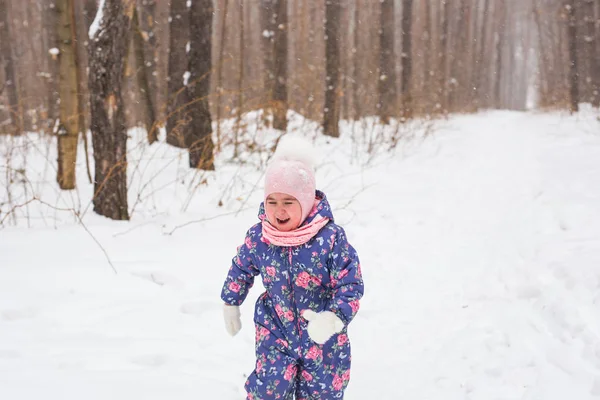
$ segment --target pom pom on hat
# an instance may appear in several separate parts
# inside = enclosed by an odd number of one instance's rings
[[[266,171],[265,178],[265,191],[264,196],[265,200],[271,193],[284,193],[294,197],[299,201],[302,212],[302,223],[311,211],[314,205],[316,188],[316,183],[314,171],[315,159],[315,152],[313,147],[310,142],[300,137],[292,136],[285,136],[280,141],[273,157]]]
[[[313,170],[316,163],[315,149],[310,141],[300,136],[286,135],[280,139],[273,157],[272,160],[281,159],[300,161],[309,167]]]

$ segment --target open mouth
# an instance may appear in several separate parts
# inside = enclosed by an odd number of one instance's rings
[[[276,218],[277,223],[281,225],[286,224],[288,221],[289,223],[290,218],[284,219],[282,219]]]

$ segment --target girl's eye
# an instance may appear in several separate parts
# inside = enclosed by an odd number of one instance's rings
[[[291,205],[294,203],[292,202],[286,202],[283,204],[287,205]]]
[[[272,205],[276,205],[276,202],[272,201],[270,201],[266,204]]]

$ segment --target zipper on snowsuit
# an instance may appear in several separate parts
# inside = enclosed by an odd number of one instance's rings
[[[293,269],[292,248],[288,246],[288,259],[290,267],[289,282],[290,287],[292,296],[292,305],[293,305],[296,317],[296,326],[298,331],[298,335],[300,340],[300,348],[302,348],[302,342],[301,344],[302,335],[302,331],[300,325],[300,320],[301,316],[300,315],[296,304],[296,300],[294,286],[294,282],[292,282],[293,276]]]

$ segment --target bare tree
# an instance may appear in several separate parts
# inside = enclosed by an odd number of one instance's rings
[[[171,4],[169,20],[170,39],[168,65],[168,79],[167,116],[166,128],[167,134],[167,143],[180,148],[186,148],[187,125],[189,124],[189,118],[187,106],[188,100],[185,88],[185,82],[188,65],[188,61],[186,48],[189,40],[189,12],[186,4],[187,0],[171,0]]]
[[[441,24],[440,43],[438,51],[439,61],[439,71],[440,71],[438,83],[439,103],[442,112],[446,113],[448,105],[448,82],[449,78],[448,65],[448,48],[449,26],[450,13],[449,0],[441,0],[441,7],[440,16]]]
[[[569,60],[569,80],[568,78],[570,89],[570,110],[576,113],[579,109],[579,81],[577,55],[577,24],[575,4],[575,0],[569,0],[565,5],[568,17],[568,27],[567,31],[568,38]]]
[[[433,64],[433,55],[435,43],[433,39],[432,9],[431,0],[425,0],[424,3],[425,10],[424,15],[424,31],[422,37],[423,41],[424,57],[424,76],[422,90],[423,94],[431,93],[431,89],[433,86],[433,78],[436,74],[436,70]],[[427,99],[422,95],[420,99],[422,103],[429,103],[437,101],[432,99]],[[431,104],[427,104],[427,112],[431,112]]]
[[[98,12],[101,17],[97,22],[97,27],[90,32],[91,39],[89,59],[89,80],[92,134],[95,165],[94,192],[93,204],[95,213],[117,220],[129,220],[127,196],[127,150],[126,146],[127,138],[122,93],[122,86],[124,67],[128,45],[131,22],[135,5],[135,0],[105,0],[103,8]]]
[[[78,1],[74,2],[75,15],[74,16],[75,20],[81,22],[76,24],[77,49],[76,54],[78,68],[79,116],[79,127],[82,134],[84,149],[84,153],[86,164],[86,170],[89,183],[93,183],[89,157],[88,128],[89,114],[90,116],[89,105],[88,78],[88,52],[89,46],[88,33],[91,25],[97,12],[98,6],[95,0],[85,0],[84,2]]]
[[[220,135],[220,120],[231,115],[235,108],[236,131],[243,130],[242,110],[262,109],[276,127],[283,128],[288,107],[313,120],[353,116],[380,115],[382,121],[392,116],[416,117],[433,112],[470,112],[486,107],[524,108],[526,90],[536,78],[540,92],[537,97],[540,107],[568,108],[571,98],[568,13],[563,0],[502,1],[498,0],[435,0],[333,1],[313,2],[302,0],[213,0],[213,4],[219,4],[211,40],[213,45],[210,112],[217,125],[217,139]],[[157,119],[166,121],[168,142],[186,149],[193,141],[192,115],[198,102],[191,99],[190,14],[191,0],[136,0],[138,19],[129,56],[132,61],[126,67],[127,126],[143,122],[150,130],[149,142],[155,140],[150,123]],[[57,48],[55,0],[3,0],[0,20],[7,21],[11,40],[5,40],[6,30],[0,29],[0,55],[10,51],[11,57],[3,56],[0,75],[3,129],[12,131],[15,124],[7,112],[26,130],[50,130],[58,116],[58,61],[52,59],[48,49]],[[597,0],[574,0],[577,37],[576,49],[579,101],[598,103],[600,65],[597,21],[600,5]],[[87,40],[83,40],[80,33],[78,38],[80,87],[80,131],[89,120],[87,94]],[[76,0],[75,4],[78,32],[86,30],[98,5],[97,0]],[[338,6],[336,41],[331,41],[324,20]],[[338,58],[336,71],[329,73],[333,56]],[[395,89],[394,100],[384,100],[382,96]],[[6,80],[6,72],[12,69],[13,79]],[[150,108],[154,108],[155,118],[148,118]],[[331,83],[334,78],[338,80],[333,92]],[[537,54],[533,62],[528,54]]]
[[[208,101],[208,97],[210,89],[211,55],[212,18],[213,14],[212,0],[194,0],[191,5],[190,12],[190,45],[189,62],[190,82],[187,87],[191,110],[190,114],[191,120],[186,142],[189,153],[189,167],[207,170],[214,170],[213,150],[211,118]]]
[[[475,103],[477,108],[478,108],[484,105],[483,97],[489,94],[484,89],[484,81],[486,76],[487,64],[485,59],[487,39],[489,35],[489,28],[490,0],[484,0],[484,4],[481,16],[481,21],[479,25],[478,42],[478,48],[476,51],[477,57],[474,65],[475,69],[474,85],[475,91]]]
[[[263,107],[263,119],[265,124],[268,125],[269,121],[268,117],[272,112],[273,83],[275,75],[274,68],[274,35],[275,31],[274,6],[274,0],[260,0],[260,23],[261,44],[263,67],[263,81],[264,83],[262,109]]]
[[[265,97],[264,108],[267,114],[273,113],[273,125],[275,129],[287,130],[287,109],[288,105],[287,94],[287,60],[288,56],[287,45],[287,0],[261,0],[262,7],[261,12],[262,38],[262,48],[263,52]]]
[[[354,11],[354,33],[352,51],[353,68],[352,89],[352,93],[354,109],[354,119],[357,120],[362,116],[361,100],[359,99],[360,81],[360,75],[359,73],[361,62],[358,51],[360,43],[360,16],[361,0],[355,0]]]
[[[394,113],[397,105],[396,80],[396,68],[394,46],[395,29],[394,12],[394,0],[380,0],[380,29],[379,33],[380,47],[378,85],[379,101],[377,106],[380,121],[388,125],[390,116]]]
[[[61,189],[74,189],[76,185],[76,173],[75,169],[77,156],[77,148],[80,129],[79,124],[80,120],[79,115],[80,110],[79,101],[79,73],[77,61],[76,28],[74,14],[74,0],[57,0],[56,5],[58,16],[57,20],[58,24],[57,31],[59,50],[59,69],[60,73],[59,86],[60,100],[58,136],[58,158],[57,181]]]
[[[585,58],[588,60],[589,64],[585,81],[590,83],[590,102],[596,108],[600,107],[600,50],[598,46],[598,32],[596,28],[596,19],[600,28],[600,15],[596,16],[594,8],[594,0],[583,0],[582,4],[583,14],[583,22],[585,26],[584,42],[585,50]],[[600,5],[597,12],[600,13]]]
[[[496,22],[496,36],[495,40],[496,50],[495,54],[496,60],[494,75],[494,107],[499,108],[501,107],[501,84],[503,71],[502,67],[503,63],[504,37],[505,39],[504,31],[506,24],[506,9],[507,5],[503,2],[497,3],[498,13],[497,12],[498,18]]]
[[[216,93],[217,93],[216,104],[217,134],[217,150],[220,150],[222,138],[221,130],[222,105],[224,98],[223,77],[224,61],[225,47],[227,35],[227,21],[229,1],[227,0],[221,0],[221,10],[220,33],[219,50],[216,70],[217,68]]]
[[[466,109],[470,108],[470,101],[467,89],[470,85],[471,78],[469,73],[470,65],[469,53],[472,46],[470,38],[471,34],[470,28],[471,24],[470,5],[471,0],[459,0],[457,7],[455,32],[456,40],[456,44],[454,48],[454,55],[452,58],[452,82],[450,94],[451,111]]]
[[[12,133],[17,134],[21,134],[23,129],[19,109],[19,101],[17,93],[17,85],[14,66],[14,61],[11,46],[12,41],[8,15],[7,0],[0,0],[0,60],[4,65],[4,73],[5,79],[3,89],[7,92],[9,111],[13,128]]]
[[[274,0],[275,23],[274,38],[274,66],[273,97],[273,128],[285,131],[287,128],[287,111],[288,107],[287,90],[287,80],[288,40],[287,35],[288,27],[287,0]]]
[[[413,117],[411,87],[412,67],[412,14],[413,0],[403,0],[402,17],[402,67],[401,84],[402,92],[401,96],[402,100],[402,116],[404,119]]]
[[[239,44],[239,56],[238,95],[237,108],[236,125],[234,135],[234,150],[233,159],[238,157],[239,138],[243,111],[244,94],[243,91],[245,63],[244,64],[245,46],[245,29],[244,6],[244,0],[240,0],[239,5],[239,23],[240,27]]]
[[[137,9],[134,9],[134,13],[132,23],[133,27],[132,38],[133,51],[135,58],[135,63],[136,69],[135,73],[142,101],[142,105],[145,128],[146,128],[148,142],[151,144],[158,140],[158,131],[156,125],[156,114],[153,99],[154,95],[150,84],[151,80],[149,74],[152,70],[147,67],[147,64],[153,65],[152,61],[146,61],[144,46],[146,34],[142,30],[139,19]]]
[[[159,58],[157,32],[161,27],[158,25],[157,0],[139,0],[137,9],[139,17],[139,33],[143,41],[145,67],[150,96],[150,100],[154,106],[154,111],[156,114],[156,108],[158,97],[158,78],[157,63]]]
[[[46,89],[45,103],[46,117],[46,127],[47,131],[51,131],[58,116],[59,94],[58,84],[59,80],[59,63],[56,51],[59,47],[57,37],[57,30],[59,26],[57,19],[58,15],[56,5],[56,1],[51,0],[43,3],[43,12],[42,16],[43,20],[43,48],[45,52],[42,59],[42,64],[44,72]]]
[[[325,37],[326,72],[325,83],[325,99],[323,111],[323,133],[328,136],[339,137],[339,96],[338,91],[340,60],[339,37],[340,0],[326,0]]]

